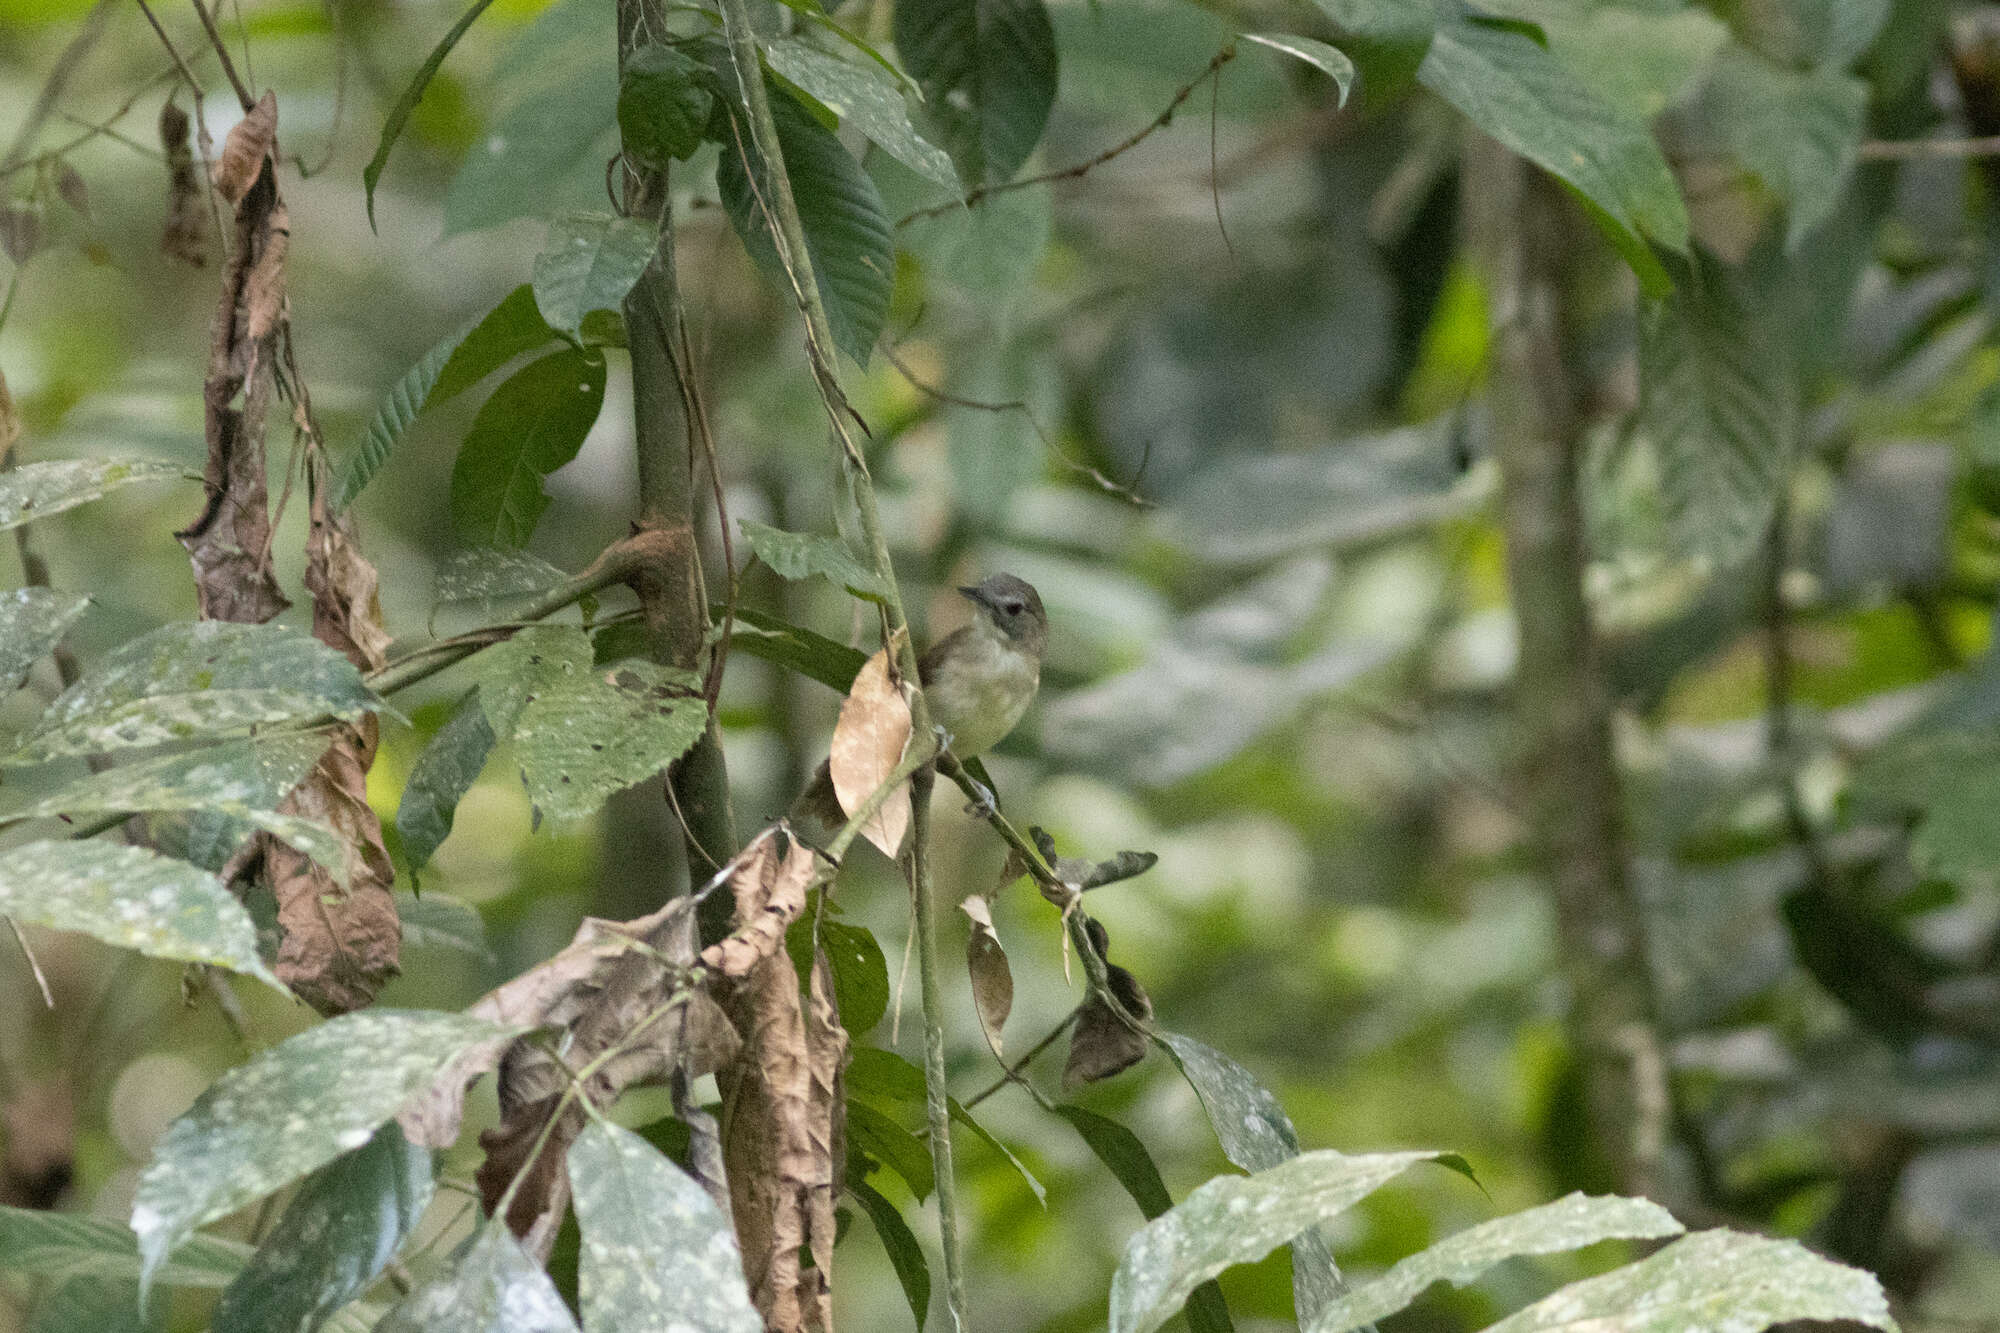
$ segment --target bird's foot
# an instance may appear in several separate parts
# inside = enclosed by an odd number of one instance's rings
[[[989,820],[998,813],[996,796],[992,789],[968,774],[967,780],[977,793],[976,798],[965,807],[965,813],[981,820]]]

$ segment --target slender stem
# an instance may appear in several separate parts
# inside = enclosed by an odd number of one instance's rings
[[[781,150],[745,0],[721,0],[726,37],[747,113],[749,136],[763,170],[746,172],[778,244],[778,251],[806,322],[808,359],[832,429],[840,443],[845,472],[874,567],[884,586],[885,638],[909,695],[914,737],[928,739],[932,734],[914,647],[866,462],[849,426],[851,413],[838,385],[836,346],[819,292],[801,220]],[[912,778],[913,813],[910,864],[916,939],[923,981],[927,1104],[946,1273],[947,1301],[954,1331],[966,1328],[966,1300],[950,1142],[935,920],[928,874],[928,802],[934,781],[932,769],[920,769]]]

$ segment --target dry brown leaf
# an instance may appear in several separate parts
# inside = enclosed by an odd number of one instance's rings
[[[91,214],[87,187],[83,178],[70,164],[59,160],[54,166],[55,188],[58,195],[68,206],[87,220]]]
[[[282,936],[275,971],[295,992],[323,1014],[345,1013],[369,1004],[383,985],[398,973],[401,930],[391,890],[394,870],[383,844],[380,821],[366,799],[367,772],[376,751],[377,720],[370,715],[357,725],[341,725],[316,767],[279,807],[284,813],[304,815],[334,829],[345,843],[347,882],[345,889],[322,866],[283,843],[268,839],[264,858],[278,906],[278,923]]]
[[[201,203],[201,185],[190,140],[190,119],[185,113],[170,99],[162,107],[158,121],[158,133],[168,166],[169,193],[166,217],[161,240],[161,250],[171,258],[199,267],[205,265],[206,251]]]
[[[786,931],[804,908],[806,895],[815,871],[815,854],[802,843],[791,839],[783,858],[776,853],[777,839],[764,836],[755,842],[733,863],[730,884],[737,905],[738,925],[729,936],[701,951],[701,965],[722,976],[741,979],[758,963],[783,947]]]
[[[837,1166],[844,1152],[840,1083],[849,1041],[835,1013],[829,972],[822,957],[814,963],[809,1002],[802,1009],[800,980],[787,951],[777,947],[756,961],[733,989],[729,1008],[745,1044],[735,1064],[722,1075],[726,1110],[723,1151],[734,1217],[752,1297],[771,1333],[795,1333],[831,1327],[830,1282]],[[739,932],[764,919],[776,885],[789,878],[782,866],[772,876],[736,876]],[[788,854],[811,864],[811,852],[795,845]],[[814,1257],[812,1269],[800,1263],[801,1246]]]
[[[27,262],[41,248],[44,232],[42,209],[35,204],[10,204],[0,207],[0,249],[16,267]]]
[[[886,647],[870,657],[856,677],[841,707],[829,751],[829,771],[841,808],[851,817],[893,772],[902,759],[910,739],[912,723],[908,702],[890,672],[891,651]],[[907,832],[911,815],[908,784],[904,784],[884,803],[861,831],[868,840],[890,857],[896,856]]]
[[[243,299],[245,337],[253,344],[262,343],[274,334],[284,316],[286,288],[286,261],[290,238],[288,209],[282,200],[275,200],[267,216],[266,241],[246,275]]]
[[[1132,1027],[1100,995],[1093,993],[1078,1009],[1062,1083],[1066,1089],[1110,1077],[1137,1063],[1146,1053],[1147,1039]],[[1099,958],[1105,960],[1106,987],[1126,1013],[1141,1023],[1153,1017],[1150,998],[1131,972],[1108,961],[1108,936],[1100,922],[1086,917],[1086,932]]]
[[[3,371],[0,371],[0,465],[4,465],[22,432],[22,425],[16,404]]]
[[[363,673],[380,669],[386,662],[390,638],[384,627],[379,600],[377,571],[356,545],[348,516],[328,513],[327,497],[330,487],[323,455],[315,446],[308,463],[314,478],[307,552],[308,563],[304,581],[314,600],[313,633],[315,638],[343,653]]]
[[[969,895],[961,904],[961,909],[972,922],[967,944],[967,963],[973,998],[982,1031],[996,1058],[1001,1056],[1003,1027],[1013,1004],[1014,985],[1008,960],[994,925],[989,901],[981,895]]]
[[[263,172],[275,142],[277,123],[277,106],[274,92],[267,90],[263,96],[228,133],[221,152],[212,166],[211,181],[233,209],[240,207]]]

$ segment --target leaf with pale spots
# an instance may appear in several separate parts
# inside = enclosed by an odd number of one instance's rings
[[[87,934],[111,944],[156,957],[209,964],[244,973],[283,989],[258,956],[255,928],[246,910],[218,879],[202,869],[143,848],[101,841],[33,842],[0,854],[0,913],[26,923]]]
[[[659,244],[659,230],[651,221],[594,213],[567,213],[552,221],[542,252],[534,259],[532,285],[537,307],[551,328],[577,337],[585,317],[597,310],[618,310],[646,268]]]
[[[392,1123],[379,1129],[369,1143],[320,1169],[304,1182],[243,1272],[224,1292],[212,1321],[210,1333],[268,1333],[271,1329],[313,1333],[352,1299],[364,1292],[415,1228],[434,1192],[431,1153],[408,1143]]]
[[[51,652],[69,628],[89,607],[89,598],[59,593],[41,587],[28,587],[0,592],[0,693],[19,687],[34,663]]]
[[[819,575],[857,597],[880,603],[884,598],[886,586],[880,574],[863,564],[844,540],[826,535],[793,533],[743,518],[738,523],[756,556],[782,578],[795,581]]]
[[[376,1009],[344,1015],[307,1030],[227,1071],[165,1132],[137,1183],[131,1219],[143,1259],[142,1287],[151,1284],[170,1251],[196,1227],[246,1205],[363,1144],[461,1050],[505,1036],[511,1030],[457,1013]]]
[[[96,500],[112,490],[130,483],[183,476],[183,466],[163,460],[136,458],[95,458],[75,460],[62,460],[25,464],[0,475],[0,532]]]
[[[409,1294],[376,1326],[375,1333],[577,1333],[577,1325],[548,1275],[525,1253],[504,1225],[488,1224],[475,1235],[448,1271]]]
[[[1236,1264],[1254,1262],[1293,1237],[1345,1211],[1415,1163],[1436,1159],[1437,1153],[1416,1151],[1352,1156],[1324,1150],[1299,1156],[1251,1177],[1227,1176],[1210,1180],[1132,1237],[1111,1280],[1110,1333],[1149,1333],[1171,1318],[1199,1285]]]
[[[259,725],[327,718],[355,719],[382,705],[347,657],[310,636],[278,625],[201,621],[167,625],[120,646],[53,702],[10,763],[33,763],[58,757],[244,733]]]
[[[851,817],[898,767],[910,738],[912,724],[909,706],[898,684],[889,676],[889,651],[883,648],[870,657],[855,679],[841,707],[829,751],[829,772],[841,808]],[[912,819],[908,783],[903,783],[889,797],[861,828],[864,836],[887,855],[895,857]]]
[[[607,670],[582,670],[534,697],[522,709],[515,727],[516,752],[530,798],[542,814],[564,820],[588,816],[618,791],[654,776],[687,751],[708,727],[708,709],[697,679],[688,672],[643,661],[630,661]]]
[[[237,741],[123,765],[86,777],[17,813],[24,817],[94,815],[147,811],[195,811],[224,818],[230,826],[213,834],[212,845],[218,849],[239,843],[251,827],[264,830],[326,867],[338,880],[346,875],[346,854],[338,834],[312,819],[278,810],[285,797],[311,770],[327,746],[326,738],[315,733],[251,741]]]
[[[585,1128],[569,1151],[568,1164],[581,1236],[579,1288],[585,1333],[758,1333],[764,1325],[748,1298],[738,1246],[729,1222],[703,1188],[634,1132],[597,1120]]]
[[[1639,1263],[1569,1285],[1491,1327],[1486,1333],[1543,1333],[1588,1328],[1594,1333],[1752,1333],[1789,1320],[1851,1321],[1894,1333],[1898,1329],[1878,1280],[1871,1274],[1815,1255],[1796,1242],[1713,1229],[1688,1236]]]
[[[1345,1294],[1312,1325],[1309,1333],[1345,1333],[1405,1309],[1433,1283],[1444,1280],[1463,1287],[1497,1264],[1515,1256],[1559,1253],[1616,1238],[1645,1239],[1679,1235],[1684,1229],[1665,1209],[1645,1199],[1570,1195],[1560,1200],[1464,1229],[1397,1263],[1388,1273]]]

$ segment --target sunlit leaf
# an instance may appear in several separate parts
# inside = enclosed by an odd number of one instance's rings
[[[400,1301],[376,1327],[375,1333],[578,1333],[577,1325],[545,1270],[524,1252],[504,1223],[491,1222],[481,1227],[447,1270]]]
[[[258,956],[255,926],[239,901],[209,872],[144,848],[90,840],[29,843],[0,853],[0,914],[53,929],[82,932],[116,946],[152,956],[215,965],[250,975],[283,989]]]
[[[144,1262],[143,1283],[150,1286],[169,1253],[196,1227],[250,1203],[363,1144],[462,1049],[506,1036],[508,1029],[453,1013],[376,1009],[338,1016],[259,1053],[224,1074],[163,1134],[137,1183],[131,1220]]]
[[[36,661],[52,652],[70,626],[88,609],[91,600],[36,587],[0,591],[0,693],[18,687]]]
[[[268,1333],[276,1329],[313,1333],[352,1299],[365,1291],[415,1228],[433,1194],[431,1153],[410,1145],[393,1122],[380,1128],[368,1144],[340,1157],[306,1178],[243,1272],[225,1289],[212,1321],[212,1333]]]
[[[459,451],[451,479],[451,510],[456,528],[468,543],[509,548],[524,546],[550,500],[542,488],[542,478],[573,459],[601,410],[605,384],[605,361],[602,352],[570,348],[533,361],[500,384],[481,409]]]
[[[582,1242],[578,1284],[586,1333],[657,1330],[661,1333],[759,1333],[765,1325],[749,1299],[735,1233],[707,1192],[636,1133],[595,1119],[579,1135],[567,1158]]]
[[[117,647],[53,703],[9,763],[37,762],[57,757],[243,733],[258,725],[329,718],[354,719],[381,705],[348,658],[307,634],[277,625],[200,621],[167,625]]]
[[[1487,1333],[1549,1333],[1586,1327],[1606,1333],[1713,1333],[1717,1330],[1758,1330],[1789,1320],[1853,1321],[1892,1332],[1898,1328],[1875,1276],[1816,1256],[1795,1242],[1714,1229],[1687,1236],[1642,1262],[1572,1284],[1488,1328]]]
[[[552,222],[543,248],[534,261],[532,285],[537,306],[550,326],[558,331],[579,335],[584,317],[599,310],[617,310],[645,270],[659,244],[659,229],[650,221],[598,213],[566,213]]]
[[[1648,1200],[1572,1194],[1559,1201],[1489,1221],[1460,1231],[1397,1263],[1388,1273],[1345,1294],[1310,1327],[1307,1333],[1344,1333],[1405,1309],[1434,1282],[1445,1281],[1464,1287],[1496,1264],[1516,1256],[1560,1253],[1615,1238],[1644,1239],[1678,1235],[1685,1229],[1664,1209]]]
[[[884,151],[920,175],[956,193],[962,188],[949,155],[921,136],[911,122],[901,86],[893,74],[876,64],[859,64],[842,59],[798,38],[778,37],[762,44],[763,55],[771,69],[815,98]]]
[[[844,540],[832,536],[786,532],[745,518],[738,523],[756,556],[780,576],[792,581],[822,576],[856,596],[879,602],[885,595],[884,583],[877,572],[863,564]]]
[[[1434,1152],[1404,1152],[1350,1156],[1328,1150],[1298,1156],[1254,1175],[1218,1177],[1199,1187],[1182,1203],[1148,1224],[1130,1240],[1111,1282],[1110,1321],[1111,1333],[1150,1333],[1175,1314],[1197,1285],[1235,1264],[1255,1261],[1300,1233],[1337,1216],[1415,1163],[1434,1159]]]
[[[155,459],[133,458],[101,458],[28,463],[0,473],[0,532],[90,502],[123,485],[186,475],[182,465]]]

